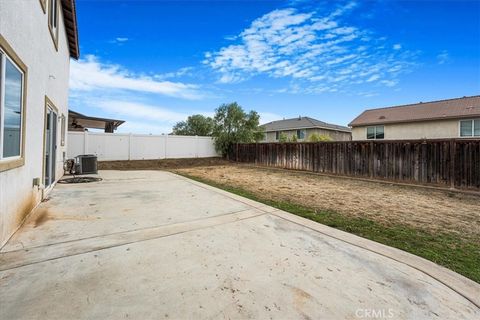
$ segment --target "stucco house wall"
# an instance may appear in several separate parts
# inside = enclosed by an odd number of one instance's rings
[[[460,119],[451,119],[445,120],[426,121],[405,123],[387,124],[384,125],[385,136],[384,140],[397,140],[420,139],[433,139],[456,138],[460,138],[460,133],[459,124]],[[352,140],[366,140],[367,126],[352,127]]]
[[[33,186],[33,178],[42,178],[43,174],[43,163],[45,103],[46,96],[50,99],[58,110],[58,120],[63,115],[68,116],[68,90],[70,58],[62,10],[58,10],[58,51],[56,48],[48,27],[48,12],[44,12],[40,0],[33,1],[0,1],[0,34],[28,68],[25,84],[26,96],[25,115],[25,126],[24,165],[0,172],[0,246],[4,244],[20,225],[24,219],[41,200],[46,191],[41,188]],[[57,125],[56,176],[58,180],[63,174],[62,165],[64,152],[66,152],[66,145],[60,146],[61,125],[59,120]]]
[[[334,141],[350,141],[352,136],[350,132],[337,131],[333,130],[329,130],[318,128],[310,128],[306,130],[306,135],[304,140],[299,139],[298,141],[308,141],[308,137],[312,134],[316,134],[321,135],[328,136]],[[276,132],[267,132],[264,137],[264,140],[261,142],[279,142],[276,139]],[[283,130],[281,131],[289,137],[296,135],[296,130]]]

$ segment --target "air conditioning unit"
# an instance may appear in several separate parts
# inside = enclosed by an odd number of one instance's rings
[[[80,155],[76,157],[75,158],[75,174],[97,174],[98,171],[97,166],[97,156],[95,155]]]

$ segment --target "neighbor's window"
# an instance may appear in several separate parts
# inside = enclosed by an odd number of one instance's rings
[[[279,140],[280,134],[279,130],[278,132],[277,130],[275,133],[275,139],[278,140]]]
[[[23,78],[23,73],[7,55],[0,49],[0,129],[0,160],[17,157],[21,157],[22,133]]]
[[[55,43],[56,46],[57,44],[57,39],[58,31],[57,33],[58,23],[58,0],[49,0],[48,11],[49,15],[48,19],[49,27],[51,34],[52,37]]]
[[[460,121],[460,136],[463,137],[480,137],[480,119],[473,119],[471,120],[464,120]]]
[[[367,127],[367,139],[384,139],[384,126],[370,126],[372,127]]]
[[[297,139],[304,139],[306,135],[306,130],[296,130]]]

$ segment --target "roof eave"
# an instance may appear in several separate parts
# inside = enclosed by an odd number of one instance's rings
[[[350,132],[352,131],[348,128],[333,128],[318,126],[309,126],[307,127],[299,127],[285,128],[271,129],[267,129],[263,132],[269,132],[284,131],[291,130],[310,129],[323,129],[333,131]]]
[[[370,122],[355,124],[357,123],[350,123],[349,126],[354,127],[360,127],[372,125],[389,124],[407,123],[418,122],[438,121],[443,120],[463,119],[472,118],[480,118],[480,114],[470,114],[472,115],[450,116],[446,117],[428,118],[407,120],[391,121],[384,121]]]
[[[67,35],[67,40],[71,59],[72,58],[78,60],[80,56],[78,36],[78,32],[76,11],[75,0],[62,0],[61,4],[62,8],[65,28]]]

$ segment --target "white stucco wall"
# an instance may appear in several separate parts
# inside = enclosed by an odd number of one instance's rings
[[[420,139],[433,139],[456,138],[460,138],[459,133],[459,119],[452,120],[446,120],[428,121],[407,123],[391,124],[384,124],[385,136],[385,140]],[[366,134],[367,126],[355,127],[352,130],[352,136],[353,140],[366,140]]]
[[[17,228],[24,218],[41,199],[43,190],[32,186],[33,178],[42,178],[45,98],[46,94],[58,109],[59,117],[63,114],[67,116],[68,105],[69,53],[61,8],[59,12],[59,26],[58,53],[55,47],[48,26],[48,14],[43,12],[40,1],[36,0],[25,1],[21,0],[9,1],[0,0],[0,33],[27,67],[28,69],[26,104],[25,149],[25,164],[20,167],[0,172],[0,247],[6,241]],[[66,150],[66,146],[60,146],[60,120],[57,135],[58,140],[56,173],[57,179],[63,174],[62,165],[62,155]]]

